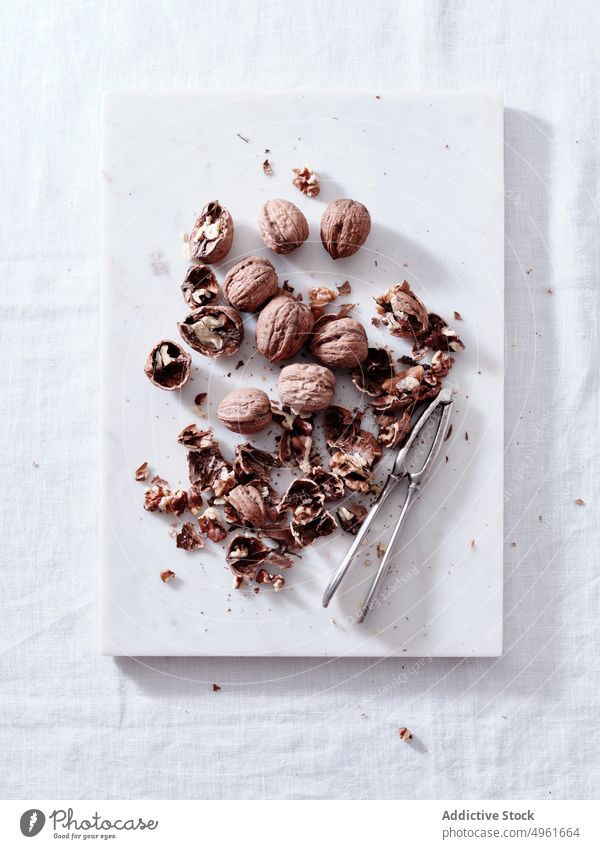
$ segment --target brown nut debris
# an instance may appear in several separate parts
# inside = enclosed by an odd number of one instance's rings
[[[313,416],[308,414],[302,415],[294,415],[290,409],[272,401],[271,406],[274,421],[281,425],[283,432],[279,447],[279,458],[282,463],[290,461],[301,468],[304,473],[308,474],[313,466],[318,464],[319,460],[313,449]]]
[[[343,481],[338,477],[331,473],[326,471],[322,466],[314,466],[310,473],[310,479],[314,481],[323,493],[326,501],[335,501],[344,497],[345,489]]]
[[[368,342],[365,328],[361,323],[346,315],[346,309],[342,308],[338,315],[323,315],[315,322],[310,343],[310,351],[319,361],[328,366],[342,368],[355,368],[368,357]]]
[[[407,742],[411,740],[413,736],[409,729],[405,727],[401,727],[398,732],[400,737],[403,741]]]
[[[177,436],[177,442],[190,449],[200,450],[208,448],[211,449],[216,445],[211,427],[203,431],[199,431],[196,424],[192,423],[185,427]]]
[[[280,459],[271,453],[257,448],[250,443],[245,443],[236,446],[235,450],[234,469],[236,477],[239,483],[249,483],[254,479],[258,479],[264,481],[270,477],[271,469],[281,467],[282,464]]]
[[[144,498],[144,509],[149,512],[157,512],[171,513],[177,516],[182,515],[187,506],[187,493],[182,490],[172,491],[166,481],[157,476],[152,479],[152,486],[145,491]]]
[[[198,522],[201,532],[205,534],[210,541],[217,543],[223,540],[227,537],[227,532],[224,526],[220,515],[214,507],[208,507],[198,519]]]
[[[255,578],[260,567],[267,559],[270,549],[264,542],[256,537],[243,535],[237,535],[230,541],[226,553],[226,560],[231,570],[235,576],[251,580]]]
[[[289,359],[298,353],[308,339],[312,330],[314,321],[310,307],[298,301],[286,294],[282,294],[273,298],[259,314],[256,327],[256,348],[272,362],[280,362]]]
[[[318,175],[310,169],[307,164],[302,168],[293,168],[292,170],[295,176],[291,183],[304,194],[310,197],[315,197],[319,194],[320,190],[318,179]]]
[[[165,569],[160,572],[160,577],[163,583],[166,583],[176,577],[176,573],[169,569]]]
[[[190,308],[194,310],[211,303],[217,299],[219,292],[219,287],[214,272],[207,265],[194,265],[189,268],[181,288],[182,288],[183,297]]]
[[[345,504],[337,509],[337,514],[340,525],[343,531],[351,534],[356,535],[368,512],[365,506],[354,501],[349,501]]]
[[[199,491],[195,487],[191,487],[187,494],[188,508],[192,514],[196,517],[200,515],[201,508],[203,504],[203,500],[201,495]]]
[[[298,524],[306,524],[322,513],[325,495],[315,481],[307,478],[299,478],[292,482],[281,500],[278,509],[280,513],[291,510],[292,520]]]
[[[217,418],[231,431],[244,434],[254,434],[264,429],[270,424],[272,417],[270,401],[265,392],[259,389],[251,387],[244,387],[231,392],[222,400],[217,409]]]
[[[361,456],[341,451],[336,451],[332,456],[330,462],[330,466],[333,473],[342,479],[344,483],[350,490],[364,493],[368,493],[371,487],[372,473],[368,463]]]
[[[220,498],[235,486],[236,482],[233,468],[222,456],[218,442],[213,437],[212,429],[199,433],[198,448],[188,452],[188,464],[189,478],[192,486],[203,492],[213,489],[216,498]],[[182,433],[188,430],[186,427]]]
[[[230,356],[237,352],[244,338],[243,322],[239,313],[234,307],[210,305],[199,308],[189,315],[178,325],[181,336],[190,347],[208,357]]]
[[[380,444],[388,448],[399,446],[404,443],[411,430],[411,417],[409,411],[405,411],[400,418],[395,417],[392,415],[382,415],[378,420],[378,424],[379,430],[377,439]]]
[[[146,461],[139,466],[136,470],[134,476],[136,481],[144,481],[148,479],[149,475],[148,462]]]
[[[216,200],[208,202],[196,220],[188,241],[190,259],[205,263],[213,263],[222,260],[230,250],[233,241],[234,227],[232,218],[227,209]]]
[[[229,271],[224,280],[223,287],[225,298],[238,310],[246,312],[254,312],[262,307],[277,291],[278,278],[274,266],[268,260],[258,256],[250,256],[237,264]]]
[[[261,530],[265,528],[266,522],[266,512],[264,500],[258,489],[251,485],[238,485],[227,494],[226,498],[225,514],[228,524]]]
[[[411,289],[407,280],[393,286],[376,299],[377,312],[382,316],[382,320],[388,327],[392,335],[413,339],[413,360],[420,361],[430,349],[436,351],[459,351],[464,349],[464,345],[455,331],[451,329],[441,317],[433,313],[429,313],[424,305]]]
[[[278,378],[277,387],[281,401],[297,413],[310,413],[326,408],[330,404],[334,394],[336,381],[334,376],[329,369],[319,365],[295,363],[284,367]]]
[[[371,228],[371,219],[368,211],[364,205],[351,199],[340,199],[331,202],[326,208],[321,219],[321,239],[324,247],[333,259],[350,257],[357,252],[367,239]]]
[[[324,432],[326,443],[329,448],[344,448],[353,444],[358,437],[361,431],[361,424],[362,414],[359,410],[351,411],[347,408],[336,405],[332,405],[326,409],[324,416]]]
[[[292,202],[282,199],[268,200],[263,206],[258,219],[258,226],[260,235],[267,248],[278,254],[287,254],[301,246],[308,237],[309,231],[307,220],[302,212]]]
[[[202,538],[196,530],[192,523],[184,523],[180,531],[176,536],[176,547],[188,551],[193,551],[201,549],[205,546]]]
[[[359,390],[371,396],[376,397],[384,393],[383,383],[394,376],[394,367],[390,352],[384,348],[369,348],[367,356],[363,362],[352,372],[352,381]]]
[[[186,383],[190,374],[191,356],[178,344],[170,340],[162,340],[153,347],[148,357],[144,369],[145,374],[154,385],[169,391],[179,389]]]
[[[318,538],[329,535],[337,529],[337,524],[333,516],[328,511],[321,514],[311,522],[304,524],[292,521],[290,527],[292,535],[300,547],[306,547],[310,545]]]

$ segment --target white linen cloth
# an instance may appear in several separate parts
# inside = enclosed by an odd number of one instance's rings
[[[598,89],[600,17],[597,5],[583,0],[484,2],[240,2],[46,2],[7,0],[0,11],[2,166],[0,189],[2,284],[2,577],[1,796],[7,798],[592,798],[598,796],[598,526],[599,480],[597,351],[600,324],[598,211],[600,114]],[[500,660],[326,661],[302,660],[111,659],[97,655],[98,452],[100,251],[99,106],[102,89],[169,90],[204,87],[218,89],[479,89],[503,91],[506,102],[506,453],[505,654]],[[411,745],[399,741],[398,726],[408,726],[416,737]]]

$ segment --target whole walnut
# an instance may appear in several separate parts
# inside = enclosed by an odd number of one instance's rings
[[[268,201],[262,206],[258,221],[259,233],[264,243],[269,249],[278,254],[287,254],[301,246],[308,237],[309,231],[307,220],[302,212],[292,203],[284,199],[274,199]]]
[[[356,253],[366,240],[369,234],[371,226],[370,214],[364,205],[357,201],[349,199],[340,199],[331,202],[326,208],[321,219],[321,238],[323,245],[333,259],[349,257]]]
[[[335,377],[329,369],[315,364],[304,364],[296,363],[284,367],[280,374],[277,385],[280,398],[283,403],[299,413],[309,413],[324,409],[330,405],[333,397],[336,382]]]
[[[239,310],[246,312],[254,312],[258,309],[277,292],[278,277],[274,267],[269,260],[256,256],[251,256],[236,264],[226,275],[223,285],[224,295],[231,304]]]
[[[308,339],[313,327],[314,319],[310,307],[286,294],[281,294],[272,299],[259,314],[256,327],[256,348],[272,362],[280,362],[291,358],[300,350]]]
[[[270,401],[265,392],[260,389],[251,387],[245,387],[230,392],[220,403],[217,410],[217,416],[224,426],[234,432],[244,434],[254,434],[264,429],[270,424],[272,417]]]
[[[226,256],[232,245],[234,230],[233,220],[228,210],[216,200],[206,204],[196,221],[189,237],[188,246],[190,259],[204,263],[211,263],[218,262]]]
[[[342,311],[340,315],[324,315],[315,323],[310,345],[311,352],[318,360],[326,365],[341,368],[355,368],[367,358],[368,352],[368,344],[367,335],[364,327],[361,323],[346,315]]]

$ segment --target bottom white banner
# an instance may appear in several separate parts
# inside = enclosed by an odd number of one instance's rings
[[[68,842],[99,845],[165,847],[168,841],[178,848],[242,844],[245,848],[306,849],[307,845],[339,845],[344,849],[398,846],[408,839],[411,849],[462,846],[498,846],[511,847],[544,846],[582,848],[600,846],[600,806],[595,801],[311,801],[198,801],[25,800],[0,802],[0,846],[4,849],[25,846],[28,839],[35,838],[33,846],[64,845]]]

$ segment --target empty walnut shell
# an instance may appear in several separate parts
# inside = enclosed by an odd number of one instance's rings
[[[341,317],[327,315],[320,318],[315,326],[310,345],[311,352],[318,360],[328,366],[343,368],[354,368],[366,359],[368,352],[368,343],[366,331],[363,325],[354,319],[347,316]]]
[[[224,297],[237,309],[246,312],[255,312],[268,300],[276,294],[277,290],[278,277],[274,267],[269,260],[256,256],[251,256],[236,264],[228,273],[223,284]]]
[[[237,352],[244,338],[243,324],[239,312],[233,307],[212,305],[202,307],[188,315],[178,326],[182,337],[190,347],[206,356],[212,357],[229,356]]]
[[[216,300],[219,293],[219,288],[214,272],[207,265],[194,265],[189,268],[181,288],[186,303],[194,310],[211,303]]]
[[[272,362],[280,362],[291,358],[303,347],[311,332],[314,320],[312,312],[308,305],[298,301],[285,293],[272,299],[259,314],[256,327],[256,348]]]
[[[326,208],[321,219],[321,239],[324,247],[333,259],[349,257],[356,253],[366,240],[369,234],[371,226],[371,219],[368,211],[364,205],[351,199],[340,199],[331,202]]]
[[[162,340],[153,347],[148,357],[144,369],[146,375],[152,383],[166,390],[173,390],[181,388],[189,378],[190,372],[191,356],[183,350],[181,346],[171,340]]]
[[[330,404],[333,397],[336,382],[335,377],[328,368],[313,364],[304,364],[296,363],[283,367],[278,380],[277,386],[281,401],[299,413],[310,413],[326,408]]]
[[[228,394],[220,403],[217,410],[217,415],[220,421],[231,431],[243,434],[254,434],[266,428],[272,420],[270,401],[266,393],[257,388],[243,387]]]
[[[309,231],[307,220],[302,212],[292,203],[284,199],[274,199],[268,201],[262,206],[258,221],[258,226],[260,235],[267,248],[278,254],[287,254],[301,246],[308,237]]]
[[[216,200],[208,202],[197,219],[190,235],[188,244],[190,259],[205,263],[213,263],[222,260],[228,253],[232,245],[234,230],[233,220],[227,209]]]

